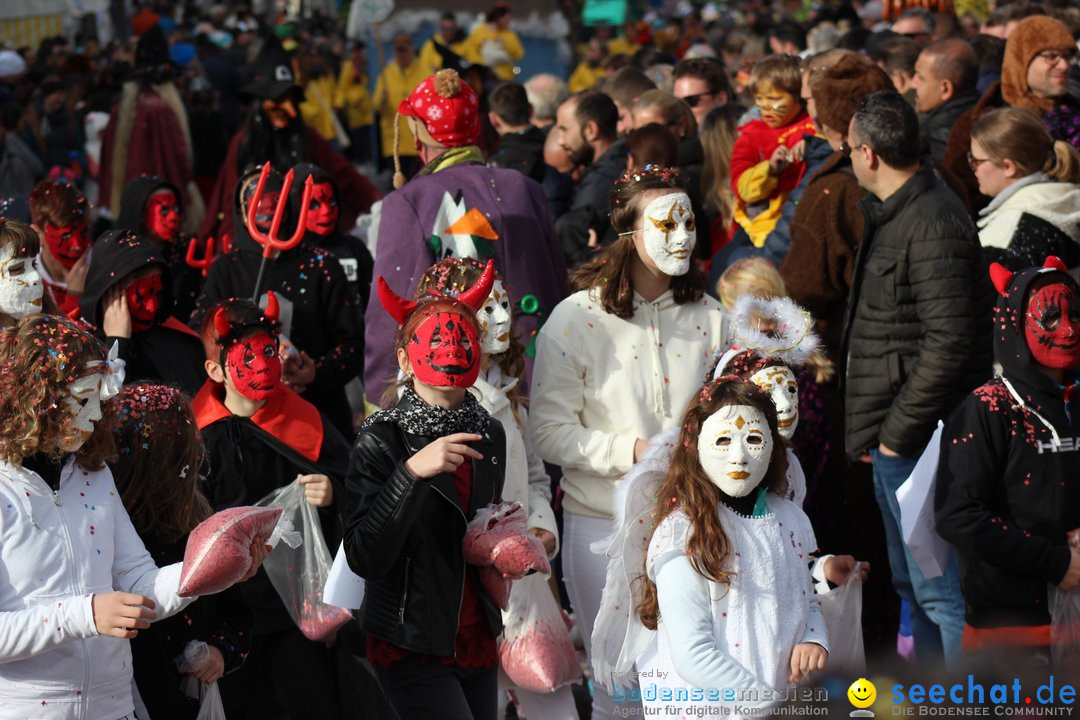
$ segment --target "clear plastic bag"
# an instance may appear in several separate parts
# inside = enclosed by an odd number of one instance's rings
[[[1050,632],[1052,665],[1055,669],[1076,668],[1080,662],[1080,588],[1065,591],[1051,584],[1048,588],[1048,606],[1051,619]]]
[[[267,544],[282,513],[275,508],[243,506],[226,509],[216,513],[199,524],[190,534],[187,542],[179,586],[179,596],[196,596],[217,593],[240,581],[252,566],[251,547],[256,540]]]
[[[477,566],[494,566],[499,573],[518,576],[534,571],[545,574],[550,574],[550,565],[542,543],[538,538],[526,532],[526,516],[521,503],[494,504],[478,509],[473,519],[469,522],[463,542],[463,550],[466,561]]]
[[[186,675],[182,685],[183,692],[189,697],[200,700],[200,708],[196,720],[226,720],[225,714],[217,681],[208,685],[201,682],[192,675]],[[180,673],[189,673],[199,670],[209,659],[209,647],[204,641],[190,641],[185,648],[183,653],[173,661]]]
[[[855,567],[849,575],[845,583],[818,597],[827,628],[829,648],[828,667],[830,673],[838,672],[860,677],[865,673],[866,663],[861,622],[862,606],[862,591],[863,583],[861,579],[860,564],[856,563]]]
[[[282,518],[290,521],[303,538],[298,547],[279,547],[266,558],[263,567],[297,626],[308,639],[320,642],[330,642],[338,629],[353,616],[348,610],[324,603],[322,594],[332,563],[322,532],[316,509],[306,501],[303,486],[295,481],[260,500],[257,505],[275,507],[282,509]]]
[[[535,692],[551,692],[567,684],[577,682],[581,676],[581,667],[562,612],[550,589],[547,576],[537,573],[515,581],[510,596],[509,606],[504,615],[504,631],[499,641],[500,663],[505,673],[517,687]]]

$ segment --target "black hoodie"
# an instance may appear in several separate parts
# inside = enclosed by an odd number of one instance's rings
[[[165,188],[173,193],[183,215],[183,196],[177,187],[164,179],[151,175],[143,175],[128,182],[122,193],[121,206],[116,228],[132,231],[154,242],[166,261],[172,289],[173,313],[176,317],[185,318],[189,317],[194,308],[202,282],[201,272],[186,264],[186,242],[182,242],[179,233],[176,241],[171,243],[159,242],[146,228],[144,224],[146,206],[152,194]]]
[[[994,351],[1003,373],[974,391],[959,406],[944,428],[936,489],[937,532],[956,548],[965,602],[967,624],[993,643],[995,628],[1025,627],[1028,641],[1040,644],[1048,640],[1047,586],[1061,581],[1070,564],[1070,551],[1066,544],[1066,533],[1080,526],[1080,417],[1067,418],[1063,387],[1035,366],[1025,338],[1024,323],[1030,286],[1049,272],[1055,279],[1075,284],[1063,271],[1031,268],[1015,274],[995,308]]]
[[[317,407],[344,436],[352,438],[352,415],[343,387],[363,370],[363,330],[358,324],[353,292],[337,259],[329,251],[301,244],[268,262],[261,292],[274,291],[282,302],[283,332],[296,348],[307,353],[316,364],[316,378],[301,396]],[[211,267],[192,318],[194,327],[200,326],[207,311],[218,302],[232,297],[251,298],[261,261],[262,248],[249,234],[241,217],[240,197],[244,183],[242,179],[233,195],[233,249],[230,254],[219,256]],[[286,212],[279,233],[284,237],[291,236],[294,223]]]
[[[127,230],[111,230],[96,240],[84,291],[79,301],[79,309],[83,320],[97,328],[99,336],[104,337],[107,345],[117,342],[120,356],[126,362],[125,385],[145,381],[174,383],[191,397],[197,392],[205,379],[203,346],[198,336],[172,316],[172,290],[166,262],[153,243]],[[104,299],[108,290],[124,280],[131,274],[149,266],[161,266],[163,288],[160,308],[154,325],[145,331],[133,332],[131,338],[105,337],[103,331]]]

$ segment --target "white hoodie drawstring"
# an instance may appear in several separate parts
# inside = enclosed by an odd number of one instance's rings
[[[1052,424],[1045,419],[1042,415],[1033,408],[1027,406],[1020,395],[1004,375],[1000,376],[1003,383],[1017,402],[1018,407],[1032,414],[1048,429],[1052,436],[1052,443],[1055,450],[1059,449],[1062,444],[1058,433]]]

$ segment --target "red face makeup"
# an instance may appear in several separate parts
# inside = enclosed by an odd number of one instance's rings
[[[71,226],[59,227],[54,226],[47,222],[44,223],[45,242],[50,253],[61,265],[70,270],[89,247],[86,219],[79,223]]]
[[[163,286],[160,274],[155,274],[150,276],[136,279],[130,282],[125,290],[133,329],[137,331],[144,331],[153,326],[161,306],[161,297]]]
[[[257,206],[255,223],[258,230],[265,233],[270,228],[272,221],[274,212],[277,206],[280,195],[280,190],[270,190],[268,188],[260,198]]]
[[[447,312],[437,312],[421,323],[408,343],[407,350],[410,365],[418,380],[428,385],[438,387],[472,387],[479,374],[481,354],[479,340],[472,326],[457,313]]]
[[[268,333],[260,332],[232,345],[225,356],[226,370],[237,392],[246,398],[259,403],[269,398],[281,381],[282,369],[277,340]]]
[[[1072,286],[1061,283],[1047,285],[1036,290],[1030,295],[1025,321],[1025,337],[1034,360],[1045,367],[1057,369],[1071,369],[1080,364],[1080,299]]]
[[[306,222],[306,230],[316,235],[323,236],[329,235],[335,229],[339,214],[339,208],[333,185],[329,182],[319,182],[314,184]]]
[[[178,233],[180,224],[180,211],[175,194],[169,190],[156,192],[152,195],[146,205],[144,220],[145,227],[156,237],[165,242],[175,242]]]

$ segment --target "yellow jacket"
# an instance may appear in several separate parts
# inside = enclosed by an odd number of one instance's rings
[[[466,59],[475,64],[489,65],[498,78],[506,81],[514,78],[513,68],[515,63],[523,58],[525,54],[521,41],[517,34],[511,30],[499,30],[488,23],[483,23],[470,34],[466,42]],[[490,65],[484,59],[482,48],[489,41],[500,42],[510,61]]]
[[[631,41],[624,36],[618,36],[608,41],[607,47],[609,54],[613,56],[618,55],[632,55],[641,47],[636,43]]]
[[[319,78],[308,81],[305,88],[305,99],[300,105],[300,111],[304,122],[325,139],[333,142],[337,137],[333,122],[334,102],[336,87],[335,79],[332,75],[328,74]]]
[[[384,157],[392,157],[394,146],[394,124],[398,105],[411,94],[413,90],[431,74],[429,67],[417,59],[404,70],[396,61],[391,61],[384,69],[377,82],[374,97],[374,106],[379,115],[382,151]],[[416,156],[413,138],[405,118],[400,118],[400,156]]]
[[[445,41],[440,34],[436,33],[423,44],[419,57],[420,61],[427,66],[432,74],[443,68],[443,59],[437,48],[436,44],[445,48],[464,58],[468,59],[467,52],[469,47],[467,38],[447,45]]]
[[[568,82],[568,89],[571,95],[593,87],[609,73],[601,66],[591,67],[585,62],[581,62],[570,76]]]
[[[346,124],[349,130],[370,125],[374,122],[374,107],[371,94],[367,87],[367,76],[362,74],[358,75],[354,64],[351,60],[347,59],[343,62],[337,82],[334,100],[334,108],[345,110]]]

